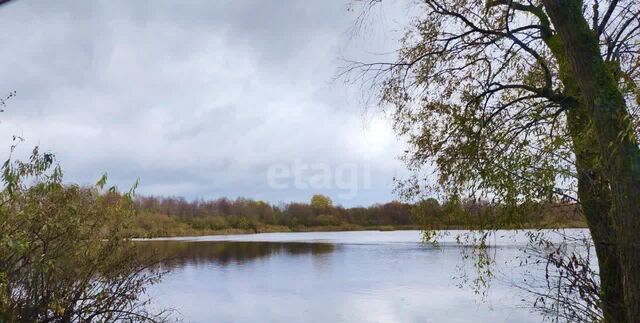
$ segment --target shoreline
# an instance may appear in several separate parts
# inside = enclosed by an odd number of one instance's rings
[[[373,231],[388,232],[392,231],[439,230],[455,231],[470,230],[528,230],[579,229],[587,229],[587,225],[580,223],[564,223],[566,224],[543,225],[524,225],[516,227],[511,227],[507,226],[494,228],[485,228],[458,226],[445,226],[434,228],[426,228],[422,226],[411,225],[393,226],[388,225],[363,227],[350,225],[346,226],[306,227],[291,228],[283,226],[274,226],[259,228],[255,230],[241,229],[233,228],[221,230],[190,230],[183,232],[176,232],[166,235],[135,235],[131,240],[146,240],[175,238],[192,237],[215,236],[250,235],[268,233],[301,233],[324,232],[344,232]]]

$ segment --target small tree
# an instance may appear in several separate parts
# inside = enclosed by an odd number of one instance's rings
[[[328,197],[324,195],[318,194],[312,196],[310,204],[316,215],[323,214],[329,211],[333,206],[332,200]]]

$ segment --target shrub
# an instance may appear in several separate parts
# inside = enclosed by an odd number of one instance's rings
[[[4,162],[0,198],[0,321],[14,322],[18,321],[67,322],[158,321],[164,318],[163,313],[154,316],[145,309],[146,301],[142,298],[146,286],[157,281],[161,274],[150,267],[150,263],[140,258],[131,244],[128,224],[135,211],[132,201],[133,190],[126,194],[119,194],[114,187],[104,191],[106,180],[104,175],[94,187],[83,187],[63,184],[61,168],[55,165],[53,155],[40,153],[36,147],[28,162]]]

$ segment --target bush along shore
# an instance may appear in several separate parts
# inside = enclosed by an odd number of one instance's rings
[[[330,198],[323,195],[314,195],[308,203],[293,203],[274,205],[261,201],[243,198],[188,201],[184,198],[168,197],[138,197],[135,202],[137,213],[129,225],[133,235],[142,238],[181,236],[234,234],[278,232],[339,231],[373,230],[462,229],[496,228],[502,229],[586,227],[586,223],[575,204],[553,201],[532,203],[514,208],[509,208],[484,201],[459,200],[454,198],[441,202],[433,198],[414,203],[407,203],[396,201],[364,207],[352,207],[334,206]]]

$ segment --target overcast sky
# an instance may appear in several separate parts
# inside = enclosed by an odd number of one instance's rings
[[[359,88],[332,81],[344,63],[339,58],[369,60],[395,47],[408,8],[388,2],[374,14],[375,24],[367,24],[362,32],[352,33],[357,12],[348,11],[348,0],[324,1],[141,1],[57,1],[20,0],[0,7],[0,95],[16,90],[17,96],[8,102],[0,122],[1,154],[7,156],[12,134],[24,137],[23,150],[38,145],[57,154],[68,181],[91,184],[105,171],[111,182],[124,190],[140,177],[139,194],[182,196],[189,198],[246,197],[274,202],[307,201],[312,193],[325,193],[337,203],[350,206],[393,200],[393,178],[405,172],[398,158],[403,148],[382,116],[366,108]]]

